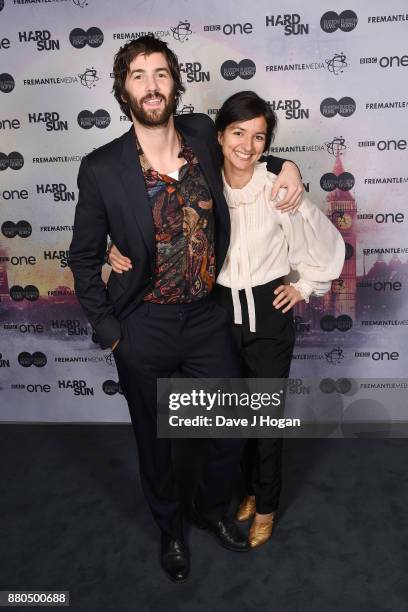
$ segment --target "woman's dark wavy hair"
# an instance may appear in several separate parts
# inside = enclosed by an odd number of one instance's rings
[[[146,35],[133,40],[121,47],[116,54],[114,59],[113,72],[114,76],[113,91],[114,95],[120,106],[123,113],[131,120],[131,116],[128,103],[123,100],[122,95],[126,100],[125,84],[126,78],[129,71],[129,67],[134,58],[140,54],[144,54],[148,56],[154,53],[161,53],[166,57],[175,88],[175,104],[177,108],[180,97],[184,92],[185,88],[182,82],[178,59],[174,52],[170,49],[166,43],[151,35]]]
[[[262,116],[266,119],[267,128],[264,151],[269,149],[277,123],[277,117],[267,101],[262,98],[252,91],[243,91],[232,95],[223,103],[216,116],[215,125],[218,132],[223,132],[228,125],[240,121],[245,121]]]

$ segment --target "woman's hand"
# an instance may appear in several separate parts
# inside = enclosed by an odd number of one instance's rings
[[[121,274],[132,269],[132,264],[130,258],[124,257],[114,244],[113,244],[109,252],[108,258],[108,262],[112,267],[113,271],[116,273]]]
[[[303,197],[304,189],[298,167],[293,162],[287,161],[283,165],[281,171],[277,177],[271,193],[271,199],[275,200],[277,197],[280,189],[286,189],[286,196],[276,204],[276,208],[282,212],[290,212],[293,214],[297,211],[301,203]]]
[[[279,309],[286,304],[288,305],[282,310],[282,313],[286,313],[297,303],[303,300],[303,297],[297,289],[291,285],[281,285],[273,292],[277,296],[272,303],[275,308]]]

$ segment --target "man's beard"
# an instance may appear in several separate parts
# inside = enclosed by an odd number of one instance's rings
[[[128,104],[135,119],[143,125],[150,127],[162,126],[168,123],[169,119],[176,111],[176,102],[174,97],[174,93],[170,94],[168,101],[163,95],[158,92],[154,92],[143,97],[140,101],[140,103],[133,97],[128,94]],[[153,109],[150,111],[146,111],[143,106],[143,102],[154,98],[158,98],[164,101],[164,109]]]

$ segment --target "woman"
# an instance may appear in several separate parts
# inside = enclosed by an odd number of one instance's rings
[[[308,300],[310,295],[322,296],[330,289],[331,281],[339,276],[344,262],[344,243],[338,231],[318,208],[304,198],[295,214],[288,215],[277,210],[269,195],[276,176],[266,170],[266,164],[258,161],[269,147],[276,124],[276,117],[269,104],[255,93],[248,91],[235,94],[226,100],[219,111],[215,123],[224,158],[223,175],[224,194],[230,211],[231,221],[231,241],[227,256],[218,277],[213,296],[230,314],[232,332],[244,365],[244,377],[287,378],[295,340],[292,307],[301,300]],[[254,548],[264,544],[271,536],[278,506],[281,486],[282,439],[261,438],[248,440],[245,446],[242,461],[246,492],[235,517],[241,521],[253,518],[249,534],[249,545]],[[115,272],[123,271],[130,262],[112,246],[109,260]],[[289,283],[284,283],[284,277],[292,270],[298,273],[298,281]]]

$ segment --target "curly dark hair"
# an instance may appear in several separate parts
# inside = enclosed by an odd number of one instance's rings
[[[146,35],[135,39],[122,46],[116,54],[114,60],[113,71],[114,75],[113,92],[124,114],[131,120],[130,109],[128,103],[122,98],[126,98],[125,91],[125,83],[130,64],[137,55],[144,54],[147,56],[154,53],[162,53],[166,58],[175,87],[175,107],[177,107],[181,95],[185,92],[185,88],[182,82],[178,59],[174,52],[170,49],[166,43],[152,35]]]

